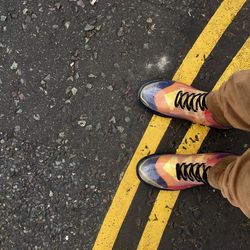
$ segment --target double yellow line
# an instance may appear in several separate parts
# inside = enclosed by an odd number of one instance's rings
[[[158,246],[163,233],[166,226],[175,202],[180,192],[170,192],[160,191],[158,195],[155,203],[150,215],[137,249],[140,250],[151,250],[157,249]],[[210,129],[210,128],[196,124],[193,124],[187,132],[177,150],[177,153],[182,154],[196,154],[207,135]],[[218,89],[222,83],[228,79],[234,72],[250,68],[250,37],[248,39],[235,57],[225,71],[216,84],[213,90]],[[156,216],[159,220],[153,220]],[[196,137],[199,140],[195,140]]]
[[[139,186],[139,181],[136,175],[135,167],[137,163],[142,157],[155,152],[172,119],[159,117],[154,115],[151,120],[144,134],[126,171],[104,220],[93,248],[95,250],[110,250],[113,246],[131,203]],[[228,26],[246,1],[247,0],[224,0],[200,35],[185,58],[174,76],[174,80],[191,84],[204,63],[204,58],[207,58]],[[178,196],[179,192],[160,192],[157,198],[137,249],[157,249],[163,232],[165,228],[170,215]],[[205,138],[210,128],[193,125],[186,134],[185,138],[191,137],[198,132],[200,140],[197,144],[192,144],[190,151],[181,152],[181,145],[177,153],[185,153],[196,152],[200,146],[199,142]],[[154,223],[149,219],[157,213],[158,222]],[[216,86],[219,86],[221,82],[225,77],[223,76]]]

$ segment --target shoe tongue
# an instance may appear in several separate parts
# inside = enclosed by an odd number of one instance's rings
[[[175,108],[175,104],[174,106],[176,96],[179,90],[175,90],[177,91],[173,91],[169,93],[165,94],[165,101],[170,108],[171,106],[171,109],[174,109]]]

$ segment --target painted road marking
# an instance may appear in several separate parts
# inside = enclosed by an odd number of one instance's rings
[[[159,244],[168,221],[175,203],[168,201],[176,201],[180,191],[174,192],[160,191],[158,195],[153,208],[150,215],[137,249],[138,250],[154,250],[158,248]],[[209,127],[201,126],[197,124],[193,124],[187,132],[176,152],[180,154],[193,154],[197,153],[202,143],[206,137],[210,129]],[[224,81],[226,81],[234,72],[250,68],[250,37],[248,39],[234,58],[216,84],[213,89],[214,90],[218,89]],[[198,136],[199,140],[195,140]]]
[[[113,246],[128,210],[138,188],[139,184],[135,169],[137,163],[142,157],[155,152],[172,119],[159,117],[154,115],[151,120],[135,152],[119,186],[99,232],[93,248],[95,250],[110,250]],[[188,53],[174,76],[174,80],[191,84],[204,63],[204,57],[207,58],[224,32],[236,15],[246,1],[247,0],[224,0],[208,23]],[[175,203],[175,199],[172,199],[171,204]]]

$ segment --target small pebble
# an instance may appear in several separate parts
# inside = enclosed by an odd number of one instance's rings
[[[59,137],[63,138],[65,135],[65,133],[64,132],[60,132],[59,135]]]
[[[83,8],[85,7],[84,2],[83,4],[83,0],[78,0],[77,3],[77,5]]]
[[[64,24],[67,30],[69,28],[70,24],[70,22],[68,21],[66,22],[64,23],[66,24]]]
[[[129,117],[125,117],[125,122],[129,123],[130,122],[130,118]]]
[[[19,132],[20,130],[20,126],[18,125],[16,126],[15,126],[14,130],[15,132]]]
[[[71,90],[72,95],[76,95],[76,94],[78,90],[77,88],[73,87]]]
[[[27,25],[26,24],[22,24],[23,31],[24,30],[28,29],[27,28]]]
[[[143,46],[144,49],[149,49],[149,43],[145,43]]]
[[[121,133],[123,133],[124,129],[122,126],[117,126],[117,130]]]
[[[152,18],[147,18],[146,22],[148,23],[152,23],[153,22]]]
[[[124,35],[124,32],[123,27],[120,27],[117,33],[117,36],[120,37]]]
[[[97,31],[101,31],[100,30],[102,26],[100,25],[99,25],[95,28]]]
[[[51,79],[51,75],[49,73],[44,79],[45,81],[49,81]]]
[[[87,131],[93,130],[91,129],[93,128],[92,125],[87,125],[86,128]]]
[[[11,70],[16,70],[18,66],[18,64],[14,61],[12,65],[11,66]]]
[[[91,78],[97,78],[97,76],[93,74],[89,74],[88,77]]]
[[[108,90],[113,91],[113,86],[111,85],[110,84],[107,88]]]
[[[85,86],[89,89],[93,88],[92,87],[92,84],[89,83]]]
[[[76,72],[74,76],[75,80],[78,80],[80,76],[78,72]]]
[[[79,126],[84,127],[85,127],[86,123],[86,121],[84,120],[79,120],[78,123]]]
[[[32,16],[31,14],[32,19],[36,19],[37,17],[37,15],[33,13]]]
[[[7,17],[8,16],[1,15],[0,19],[2,22],[6,21]]]
[[[40,119],[40,115],[38,114],[34,114],[33,117],[35,120],[39,121]]]
[[[74,80],[73,76],[71,76],[67,78],[67,81],[74,81]]]
[[[116,122],[116,120],[114,116],[108,121],[111,123],[115,124]]]
[[[61,9],[62,5],[61,7],[61,3],[57,2],[56,4],[55,2],[55,6],[57,10]]]
[[[90,31],[96,28],[94,27],[96,26],[90,25],[92,24],[87,24],[84,29],[86,31]]]
[[[17,69],[16,74],[20,76],[21,76],[21,70],[19,69]]]
[[[131,110],[131,108],[127,106],[124,106],[125,111],[127,112]]]
[[[90,3],[92,6],[96,4],[97,0],[91,0]]]
[[[23,11],[24,16],[26,13],[27,15],[28,10],[26,7]]]

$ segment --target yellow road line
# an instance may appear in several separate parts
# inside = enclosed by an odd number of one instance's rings
[[[176,200],[179,194],[179,191],[173,192],[161,191],[158,195],[148,221],[138,246],[137,250],[154,250],[158,248],[161,238],[166,226],[170,216]],[[206,137],[210,129],[210,128],[196,124],[193,124],[187,132],[177,150],[177,153],[182,154],[193,154],[197,153],[202,143]],[[224,81],[228,79],[232,73],[239,70],[246,69],[250,69],[250,37],[248,39],[234,58],[216,84],[213,90],[218,89]],[[198,136],[199,140],[195,140]],[[155,220],[156,217],[159,220]]]
[[[113,200],[104,220],[94,245],[93,250],[111,250],[130,205],[138,188],[139,182],[135,172],[136,165],[139,160],[150,153],[154,153],[158,146],[161,139],[165,133],[172,119],[159,117],[154,115],[151,120],[135,152],[133,157],[117,190]],[[207,57],[211,52],[215,45],[244,3],[246,0],[224,0],[208,23],[181,64],[174,77],[175,80],[191,84],[204,63],[204,56]]]

